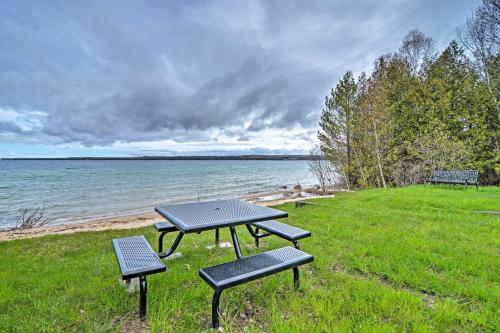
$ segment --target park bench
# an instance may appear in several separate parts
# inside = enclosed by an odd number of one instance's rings
[[[475,185],[477,190],[478,186],[478,178],[479,174],[478,170],[451,170],[447,171],[443,170],[434,170],[430,179],[429,182],[435,184],[441,183],[448,184],[464,184],[466,189],[468,184]]]
[[[265,221],[253,223],[253,226],[256,227],[255,233],[256,235],[254,236],[257,248],[259,245],[259,238],[265,237],[272,234],[290,241],[294,244],[295,248],[300,249],[299,245],[298,240],[311,236],[311,232],[301,229],[300,228],[282,223],[275,220],[269,220]],[[268,234],[259,234],[259,229],[265,230]]]
[[[212,327],[216,329],[219,325],[219,316],[218,309],[220,296],[223,290],[290,269],[293,269],[294,281],[295,288],[299,288],[299,275],[298,266],[314,261],[313,256],[289,246],[243,258],[230,262],[202,269],[199,272],[200,276],[215,290],[212,301]]]
[[[141,319],[145,318],[146,314],[147,300],[147,283],[146,276],[152,274],[162,272],[166,270],[165,266],[158,256],[144,237],[143,235],[123,238],[113,239],[113,245],[123,280],[129,281],[130,279],[138,277],[139,279],[140,297],[140,311],[139,311]]]

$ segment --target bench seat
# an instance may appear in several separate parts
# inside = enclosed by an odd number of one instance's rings
[[[247,225],[248,230],[255,239],[255,245],[259,248],[259,238],[266,237],[270,235],[275,235],[279,237],[283,238],[292,242],[296,249],[300,250],[299,239],[305,238],[311,236],[311,232],[283,223],[279,222],[275,220],[270,220],[266,221],[258,222],[252,224],[255,228],[254,232],[251,227]],[[266,233],[259,233],[259,229],[263,229]]]
[[[153,224],[153,226],[160,234],[158,241],[158,252],[161,258],[167,257],[172,253],[175,248],[171,247],[170,249],[163,253],[163,239],[166,234],[180,231],[175,226],[168,221],[160,221]],[[215,242],[217,246],[219,243],[219,229],[215,229]],[[182,235],[177,236],[182,238]]]
[[[178,229],[168,221],[162,221],[154,224],[154,228],[159,232],[163,232],[167,233],[171,232],[178,231]]]
[[[212,303],[212,327],[218,328],[218,312],[219,298],[222,291],[228,288],[243,284],[247,282],[284,271],[289,269],[293,269],[294,275],[294,284],[297,289],[299,286],[299,279],[298,266],[312,262],[314,260],[313,256],[289,246],[281,248],[230,262],[202,269],[199,272],[200,276],[215,290]]]
[[[311,232],[301,229],[297,227],[282,223],[278,221],[274,220],[265,221],[259,222],[253,224],[254,226],[269,232],[287,240],[292,241],[296,241],[311,236]]]
[[[132,278],[139,277],[140,291],[140,314],[141,318],[144,318],[146,314],[147,294],[147,285],[146,276],[149,275],[165,271],[166,267],[147,241],[143,235],[123,238],[113,239],[114,250],[118,261],[119,267],[123,280],[129,280]]]

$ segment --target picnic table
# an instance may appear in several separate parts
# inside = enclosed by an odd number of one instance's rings
[[[246,225],[252,231],[254,238],[259,236],[250,228],[252,223],[288,217],[288,213],[268,207],[261,206],[235,199],[230,199],[226,200],[220,200],[167,205],[159,206],[155,208],[156,212],[168,220],[179,232],[176,238],[168,250],[159,253],[158,257],[163,258],[170,256],[176,249],[185,234],[194,233],[199,233],[203,231],[225,228],[229,228],[230,230],[236,255],[239,259],[242,257],[235,226],[242,225]]]
[[[143,235],[112,240],[123,280],[138,277],[140,284],[140,317],[145,319],[147,302],[147,285],[146,276],[165,271],[166,268],[161,259],[173,254],[185,234],[198,233],[209,230],[216,230],[216,242],[218,242],[218,229],[229,227],[237,260],[213,266],[200,269],[199,274],[214,290],[212,301],[212,327],[216,329],[219,325],[219,301],[222,291],[255,280],[287,270],[293,270],[293,280],[295,288],[299,288],[299,266],[309,263],[315,260],[313,256],[300,250],[298,240],[311,236],[311,232],[273,220],[288,217],[288,213],[272,208],[261,206],[235,199],[231,199],[157,206],[154,210],[167,220],[154,224],[155,229],[160,232],[158,253],[156,254]],[[257,247],[259,238],[275,235],[292,242],[295,247],[288,246],[264,252],[251,256],[243,257],[241,251],[235,227],[239,225],[245,225],[251,236],[255,238]],[[179,232],[168,250],[163,251],[163,236],[171,232]],[[259,233],[259,229],[264,229],[265,233]]]

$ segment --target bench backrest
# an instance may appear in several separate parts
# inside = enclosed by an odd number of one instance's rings
[[[434,170],[432,174],[432,180],[435,181],[463,183],[468,182],[466,183],[472,184],[477,183],[477,181],[479,174],[478,170]]]

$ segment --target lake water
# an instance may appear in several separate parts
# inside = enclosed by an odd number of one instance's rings
[[[238,197],[255,193],[278,190],[280,186],[292,186],[298,182],[303,185],[311,185],[317,183],[308,169],[308,161],[191,161],[125,160],[106,161],[78,160],[12,161],[0,160],[0,228],[14,224],[19,214],[19,209],[41,207],[45,208],[45,216],[55,223],[67,223],[100,217],[142,212],[152,212],[154,207],[161,204],[199,200]]]

